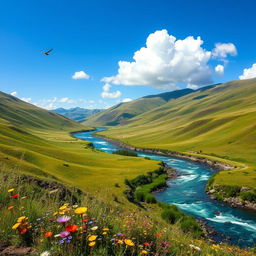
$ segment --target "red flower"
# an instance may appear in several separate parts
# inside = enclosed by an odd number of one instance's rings
[[[145,246],[149,246],[150,244],[147,242],[144,243]]]
[[[13,194],[15,195],[11,195],[11,197],[17,199],[19,196],[19,194]]]
[[[82,219],[82,222],[87,222],[89,220],[87,219]]]
[[[66,227],[66,231],[70,232],[74,232],[78,230],[78,226],[76,225],[69,225]]]
[[[26,233],[27,232],[27,228],[24,228],[20,230],[20,234],[22,235]]]
[[[43,235],[47,238],[48,238],[52,236],[53,232],[47,232]]]

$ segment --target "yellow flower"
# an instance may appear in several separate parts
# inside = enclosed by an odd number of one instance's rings
[[[132,240],[128,239],[125,239],[124,241],[126,245],[130,246],[134,246],[134,242],[133,244]]]
[[[14,191],[13,187],[12,189],[9,189],[8,192],[10,193]]]
[[[90,241],[89,246],[92,247],[97,243],[94,241],[92,242],[91,243]]]
[[[145,254],[143,255],[148,254],[148,251],[144,250],[143,250],[142,249],[141,254]]]
[[[118,244],[123,244],[123,241],[122,240],[118,240]]]
[[[106,235],[107,233],[108,232],[103,232],[102,235]]]
[[[91,242],[96,240],[97,236],[98,235],[92,235],[88,237],[88,240]]]
[[[67,207],[67,205],[65,204],[59,208],[61,211],[65,210]]]
[[[104,228],[101,230],[105,231],[109,231],[109,228]]]
[[[14,230],[18,228],[21,224],[22,223],[17,223],[13,225],[12,228]]]
[[[79,214],[83,214],[87,212],[87,208],[85,207],[80,207],[75,209],[75,213]]]
[[[26,216],[22,216],[18,218],[17,221],[19,223],[20,223],[25,220],[27,220],[27,217]]]
[[[98,226],[95,226],[90,229],[93,231],[94,231],[98,229]]]

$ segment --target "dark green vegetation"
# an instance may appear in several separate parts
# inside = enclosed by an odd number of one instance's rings
[[[171,101],[163,105],[129,120],[127,124],[112,128],[107,131],[102,132],[103,135],[116,139],[137,147],[152,148],[181,152],[188,155],[208,158],[212,160],[226,163],[235,167],[231,170],[219,172],[214,178],[211,183],[211,189],[218,185],[231,186],[240,186],[240,191],[243,186],[252,190],[256,185],[256,126],[256,78],[247,80],[235,81],[203,88],[184,96]]]
[[[160,106],[168,102],[183,96],[194,91],[190,89],[184,89],[176,91],[164,93],[156,95],[152,95],[144,97],[125,103],[121,103],[102,112],[92,116],[87,120],[84,124],[88,126],[98,127],[105,126],[113,126],[118,125],[122,123],[126,123],[126,121],[141,114]]]
[[[115,154],[129,156],[137,157],[137,154],[134,152],[127,150],[117,150],[115,151],[111,154]]]
[[[63,108],[59,108],[52,110],[54,112],[62,115],[72,120],[79,122],[83,122],[90,116],[98,113],[104,110],[100,109],[86,109],[78,107],[74,107],[76,108],[65,109]]]

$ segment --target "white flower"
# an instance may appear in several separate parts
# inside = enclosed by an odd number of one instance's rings
[[[189,247],[198,251],[202,251],[201,250],[199,247],[192,244],[188,245],[191,246]]]
[[[49,251],[45,251],[41,253],[40,256],[49,256],[50,254],[50,252]]]

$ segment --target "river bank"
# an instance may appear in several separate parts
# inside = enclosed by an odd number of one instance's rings
[[[134,151],[145,153],[149,153],[156,154],[162,156],[168,156],[186,160],[196,163],[198,163],[210,167],[212,171],[216,173],[222,170],[230,170],[235,168],[236,167],[226,163],[211,160],[205,157],[199,157],[172,151],[157,149],[143,148],[135,147],[120,141],[110,138],[97,134],[93,134],[94,137],[103,139],[107,141],[113,145],[119,147]],[[225,198],[220,200],[228,204],[229,206],[239,208],[251,210],[256,211],[256,204],[248,201],[243,201],[238,197],[232,197],[228,198]],[[214,194],[215,190],[211,187],[209,187],[206,191],[209,197],[214,200],[217,200],[217,198]],[[176,177],[172,177],[177,178],[177,174]]]

